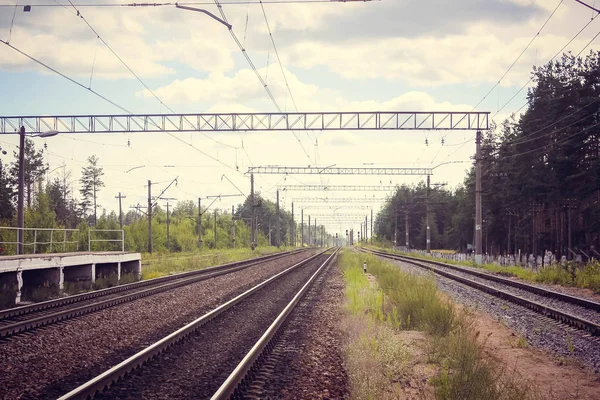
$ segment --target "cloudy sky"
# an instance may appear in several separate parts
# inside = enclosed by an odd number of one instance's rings
[[[289,111],[400,111],[470,110],[489,111],[498,124],[525,105],[525,90],[510,100],[529,79],[532,66],[546,63],[592,19],[594,12],[572,0],[385,0],[369,2],[342,2],[263,4],[240,0],[223,3],[224,12],[240,42],[272,92],[280,108]],[[203,14],[177,9],[173,6],[147,7],[99,7],[90,5],[130,3],[116,0],[72,0],[39,0],[32,2],[0,0],[0,38],[134,113],[211,112],[277,111],[269,97],[225,26]],[[261,165],[326,166],[436,167],[432,182],[447,182],[451,188],[461,183],[474,151],[474,132],[296,132],[255,133],[113,134],[63,135],[35,141],[37,146],[44,146],[52,177],[61,177],[66,170],[77,191],[80,172],[88,156],[96,154],[105,170],[105,185],[98,202],[109,211],[119,206],[114,196],[121,192],[126,195],[125,207],[146,201],[146,180],[153,180],[157,192],[179,175],[178,185],[164,195],[181,200],[222,194],[249,193],[248,167]],[[120,114],[124,111],[35,63],[0,42],[0,115]],[[422,177],[287,176],[261,175],[256,177],[256,189],[274,200],[277,184],[369,185],[415,183]],[[304,197],[384,197],[387,192],[302,192],[281,193],[282,203],[289,210],[292,200]],[[577,55],[600,30],[600,23],[595,20],[565,48]],[[0,146],[12,153],[18,138],[14,135],[1,135]],[[244,199],[231,197],[215,203],[226,210]],[[218,14],[214,1],[193,5]],[[534,40],[507,75],[502,76],[535,36]],[[362,208],[337,210],[345,214],[365,213]],[[306,210],[305,214],[332,214],[327,209]],[[269,27],[276,45],[281,65],[269,37]],[[139,80],[119,60],[105,43],[130,67]],[[31,12],[23,12],[23,4],[32,4]],[[334,232],[343,228],[339,223],[330,226]],[[12,161],[11,155],[2,157],[4,162]],[[554,16],[539,31],[554,10]]]

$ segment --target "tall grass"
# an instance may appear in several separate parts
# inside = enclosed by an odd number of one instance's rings
[[[283,247],[279,249],[276,247],[258,247],[253,251],[247,248],[233,249],[216,249],[204,250],[200,252],[182,253],[173,254],[169,253],[164,253],[142,254],[142,279],[149,279],[176,273],[201,269],[222,264],[238,261],[275,253],[277,252],[290,250],[293,248]]]
[[[393,333],[405,330],[417,330],[426,333],[429,360],[437,366],[437,373],[430,383],[435,387],[434,394],[436,398],[445,400],[456,399],[473,400],[486,399],[497,400],[530,399],[535,397],[535,393],[523,382],[489,357],[485,351],[485,341],[478,337],[480,333],[474,329],[472,319],[464,312],[459,312],[452,303],[441,297],[432,278],[404,273],[392,264],[370,255],[343,251],[339,263],[342,268],[346,285],[347,308],[354,322],[345,324],[344,328],[349,334],[349,342],[345,348],[353,398],[397,398],[400,394],[396,377],[399,371],[407,368],[410,350],[402,347],[402,343]],[[368,272],[377,278],[377,286],[371,285],[361,267],[366,261]]]
[[[481,265],[467,261],[459,262],[451,260],[441,259],[430,256],[404,253],[385,248],[384,250],[388,252],[404,255],[425,260],[440,261],[450,264],[467,266],[481,268],[491,273],[514,276],[527,281],[589,289],[600,294],[600,261],[594,261],[581,267],[574,262],[568,262],[563,265],[558,263],[546,266],[536,271],[518,266],[503,266],[491,263]],[[379,248],[372,246],[364,246],[376,249]]]

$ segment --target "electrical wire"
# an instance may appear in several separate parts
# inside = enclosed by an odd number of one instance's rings
[[[75,6],[71,0],[68,0],[71,5],[77,12],[77,16],[81,18],[89,28],[105,46],[117,59],[136,79],[158,102],[172,113],[175,114],[174,110],[161,100],[158,96],[133,70],[116,52],[100,35],[87,20],[76,6]],[[219,141],[215,139],[203,132],[199,132],[204,136],[216,143],[231,148],[237,149],[237,147]],[[184,115],[184,119],[192,126],[194,125]],[[90,79],[90,87],[91,85],[91,77]]]
[[[76,7],[85,7],[90,8],[94,7],[103,8],[126,7],[137,8],[145,8],[180,5],[209,5],[214,3],[211,1],[194,1],[190,2],[186,2],[148,3],[107,3],[85,4],[75,4]],[[268,4],[286,5],[287,4],[306,4],[323,3],[327,4],[353,2],[378,2],[382,0],[297,0],[263,0],[263,3]],[[225,1],[221,2],[221,5],[226,6],[235,6],[251,4],[254,5],[259,4],[259,0],[251,0],[246,3],[231,1]],[[64,6],[59,3],[55,4],[28,4],[32,7],[55,7]],[[0,7],[13,7],[13,4],[0,4]]]
[[[252,69],[265,90],[268,96],[272,102],[275,106],[278,112],[282,112],[281,108],[277,102],[270,89],[258,71],[255,65],[244,47],[237,37],[235,33],[231,27],[229,31],[232,37]],[[294,136],[298,142],[307,158],[312,162],[310,156],[296,133],[293,130],[292,132]],[[227,23],[229,23],[219,0],[214,0],[214,2],[217,6],[223,20]]]
[[[518,56],[509,67],[498,81],[484,96],[473,108],[474,111],[501,82],[508,74],[535,40],[539,36],[541,32],[551,19],[562,4],[564,0],[560,0],[558,4],[546,20],[541,27]]]

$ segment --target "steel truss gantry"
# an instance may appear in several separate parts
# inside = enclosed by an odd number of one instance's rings
[[[387,191],[391,191],[396,190],[400,186],[388,186],[384,185],[376,186],[343,185],[334,186],[333,185],[286,185],[282,186],[278,186],[278,190],[293,191]]]
[[[326,198],[310,197],[305,198],[293,198],[293,201],[304,204],[311,204],[334,203],[340,203],[338,202],[347,203],[378,203],[383,202],[389,200],[386,198]]]
[[[57,131],[65,133],[101,133],[140,132],[188,132],[193,131],[216,132],[243,131],[281,131],[290,130],[301,131],[318,130],[322,131],[349,130],[487,130],[489,126],[489,112],[472,111],[468,112],[449,111],[443,112],[407,111],[378,111],[374,112],[327,112],[251,113],[202,113],[182,114],[76,115],[6,116],[0,117],[0,134],[17,133],[22,126],[30,133],[40,133],[48,131]]]
[[[328,175],[420,175],[433,175],[433,168],[383,168],[365,167],[351,168],[329,167],[298,167],[276,166],[259,166],[257,167],[249,167],[247,173],[268,174],[276,174],[291,175],[296,174],[311,175],[315,174]]]

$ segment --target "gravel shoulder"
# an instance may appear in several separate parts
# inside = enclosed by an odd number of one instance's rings
[[[510,332],[512,348],[523,346],[523,350],[538,351],[536,357],[531,353],[524,352],[518,362],[525,365],[523,360],[536,360],[529,364],[533,370],[524,369],[524,376],[529,376],[543,370],[538,364],[542,362],[544,366],[559,365],[561,369],[557,370],[549,369],[548,376],[540,379],[552,382],[552,374],[560,371],[567,376],[568,371],[580,370],[579,380],[587,385],[593,387],[596,393],[600,393],[600,343],[597,338],[592,337],[581,331],[573,329],[550,319],[544,317],[527,309],[489,295],[444,277],[439,276],[404,262],[387,260],[397,265],[406,272],[432,276],[436,279],[439,289],[456,303],[469,307],[481,321],[481,327],[492,333],[491,337],[501,336],[495,332]],[[561,388],[557,383],[555,388]]]
[[[0,365],[0,398],[9,399],[55,398],[135,353],[255,284],[307,257],[307,254],[295,255],[225,275],[107,309],[61,324],[54,325],[0,342],[0,357],[3,361]]]

